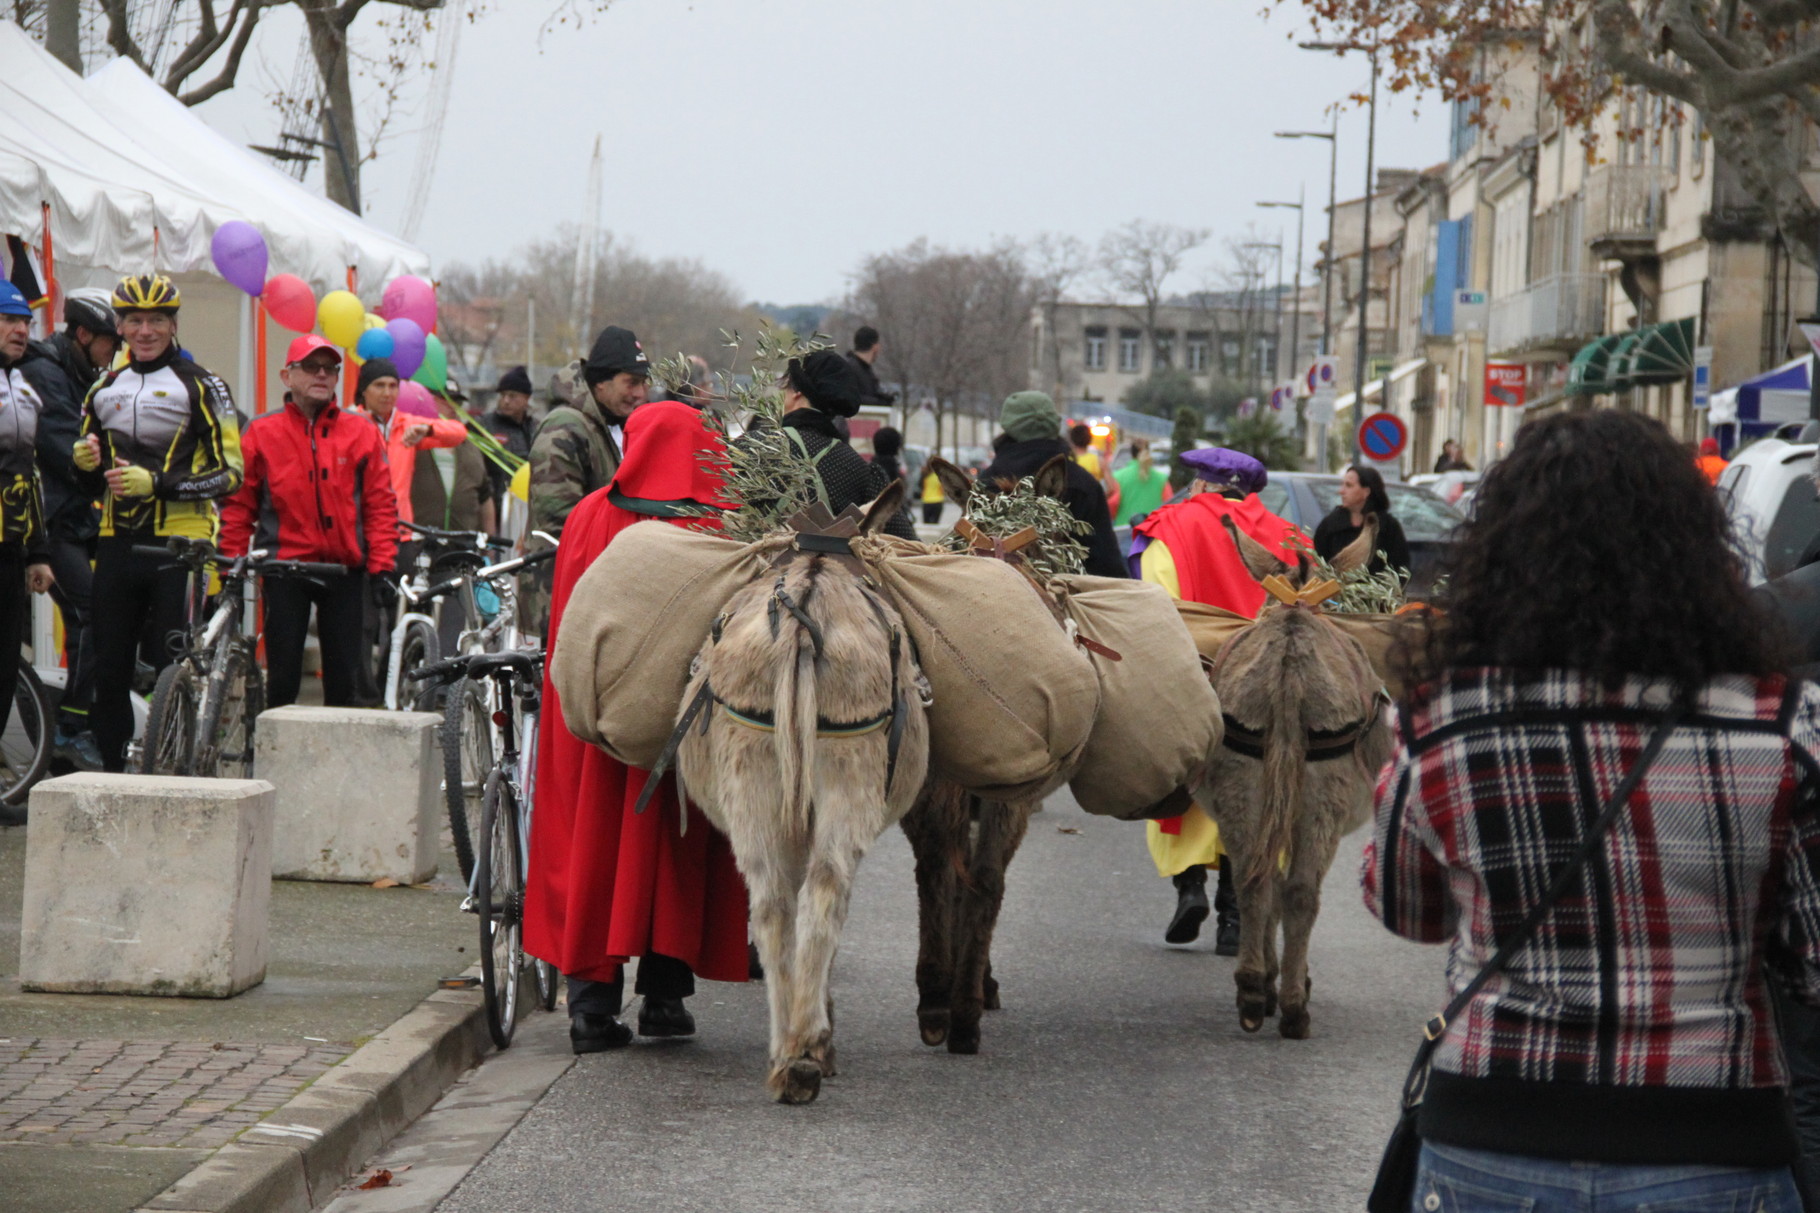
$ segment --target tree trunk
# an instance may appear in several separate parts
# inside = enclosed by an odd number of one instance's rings
[[[46,11],[46,49],[68,67],[79,74],[84,70],[80,50],[80,0],[48,0]]]
[[[361,157],[359,148],[356,115],[352,96],[346,33],[337,23],[332,5],[326,0],[315,0],[300,6],[305,16],[313,55],[323,86],[320,132],[325,179],[325,191],[329,199],[358,215],[362,212],[359,174]]]

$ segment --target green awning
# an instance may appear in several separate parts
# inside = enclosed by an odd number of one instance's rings
[[[1624,391],[1634,386],[1634,356],[1642,335],[1636,332],[1620,334],[1618,342],[1612,347],[1607,360],[1607,379],[1613,386],[1613,390]]]
[[[1617,388],[1609,376],[1609,359],[1613,350],[1625,335],[1613,334],[1599,338],[1583,347],[1576,353],[1570,363],[1567,387],[1568,394],[1589,395],[1613,392]]]
[[[1680,382],[1692,374],[1694,363],[1694,321],[1692,317],[1648,326],[1637,335],[1639,339],[1632,355],[1631,377],[1637,385],[1656,385]]]

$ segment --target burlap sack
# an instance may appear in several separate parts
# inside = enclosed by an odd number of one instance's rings
[[[1017,800],[1045,795],[1066,779],[1088,741],[1098,707],[1099,685],[1091,664],[1052,615],[1045,599],[1023,575],[1000,561],[899,542],[863,538],[853,547],[903,618],[935,696],[929,713],[931,762],[935,772],[990,800]]]
[[[1401,700],[1406,688],[1396,669],[1393,655],[1402,637],[1409,635],[1419,640],[1414,631],[1424,626],[1428,616],[1419,612],[1398,615],[1376,614],[1352,614],[1328,611],[1323,616],[1361,644],[1372,666],[1394,699]],[[1198,603],[1179,601],[1175,606],[1202,656],[1212,661],[1228,638],[1253,621],[1228,611]]]
[[[1223,721],[1219,700],[1201,664],[1196,645],[1170,597],[1161,586],[1139,581],[1082,576],[1056,578],[1051,584],[1081,635],[1119,654],[1119,660],[1087,648],[1101,688],[1100,711],[1069,789],[1085,812],[1128,820],[1177,815],[1183,810],[1169,798],[1176,789],[1193,786],[1223,737]]]
[[[564,722],[576,737],[599,746],[626,764],[647,769],[654,766],[679,716],[692,659],[708,635],[715,617],[732,595],[766,570],[768,549],[743,544],[715,535],[655,522],[632,526],[614,539],[578,581],[566,606],[550,661],[551,680],[561,701]]]
[[[1201,657],[1211,662],[1228,639],[1239,631],[1250,625],[1254,620],[1220,608],[1185,600],[1176,600],[1174,605],[1179,617],[1189,633]]]

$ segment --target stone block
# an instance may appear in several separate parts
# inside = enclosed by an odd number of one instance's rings
[[[264,980],[267,963],[275,793],[266,781],[83,773],[43,781],[31,791],[21,928],[20,981],[25,990],[227,998]]]
[[[255,771],[276,789],[277,805],[272,855],[275,878],[370,883],[387,877],[403,884],[420,883],[436,873],[443,808],[438,714],[297,706],[263,712],[257,723]]]

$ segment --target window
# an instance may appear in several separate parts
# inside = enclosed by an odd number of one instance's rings
[[[1107,337],[1105,328],[1096,326],[1085,329],[1085,350],[1084,359],[1086,370],[1104,370],[1106,366],[1106,349]]]
[[[1173,366],[1174,358],[1174,348],[1176,336],[1173,330],[1159,330],[1156,334],[1153,353],[1153,367],[1159,369],[1165,369]]]
[[[1706,141],[1703,116],[1700,111],[1694,110],[1690,135],[1690,151],[1691,175],[1697,179],[1704,174],[1706,155]]]
[[[1133,329],[1121,329],[1119,333],[1119,371],[1127,373],[1135,373],[1139,370],[1141,331]]]
[[[1210,364],[1210,348],[1211,344],[1209,334],[1202,332],[1189,332],[1186,336],[1185,364],[1188,371],[1193,374],[1206,374]]]
[[[1241,372],[1241,346],[1239,338],[1228,336],[1221,340],[1221,374],[1227,378],[1237,378]]]

